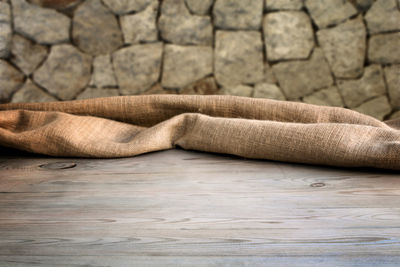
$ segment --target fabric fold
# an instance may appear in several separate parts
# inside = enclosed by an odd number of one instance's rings
[[[357,167],[373,167],[400,170],[400,120],[383,122],[357,112],[342,108],[319,106],[301,103],[231,96],[167,95],[146,95],[142,96],[125,96],[61,102],[40,103],[0,104],[0,145],[37,153],[55,156],[106,158],[134,156],[144,153],[172,148],[177,146],[187,149],[230,154],[251,158],[336,166]]]

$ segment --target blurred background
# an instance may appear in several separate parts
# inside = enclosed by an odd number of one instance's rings
[[[349,108],[382,119],[400,118],[400,0],[174,0],[0,0],[0,103],[59,101],[121,95],[160,94],[222,94],[293,101]]]

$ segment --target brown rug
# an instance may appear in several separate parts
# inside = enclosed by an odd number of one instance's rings
[[[304,163],[354,167],[373,167],[400,170],[400,120],[382,122],[371,117],[344,108],[326,107],[300,103],[231,96],[165,95],[147,95],[143,96],[125,96],[61,102],[14,104],[0,104],[0,145],[32,152],[55,156],[106,158],[133,156],[148,152],[169,149],[177,146],[187,149],[231,154],[252,158]]]

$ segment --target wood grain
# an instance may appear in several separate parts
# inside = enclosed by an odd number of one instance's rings
[[[0,266],[64,266],[227,266],[397,266],[400,262],[400,175],[396,172],[368,169],[343,169],[245,159],[230,156],[180,150],[176,149],[129,158],[100,160],[68,158],[51,158],[34,155],[3,152],[0,156]]]

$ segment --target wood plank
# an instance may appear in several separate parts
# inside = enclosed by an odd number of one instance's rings
[[[0,262],[7,266],[17,265],[22,267],[25,266],[47,266],[51,267],[58,266],[116,266],[122,267],[127,266],[139,266],[154,267],[158,266],[169,267],[177,267],[220,266],[245,266],[258,267],[262,266],[297,267],[303,267],[318,266],[331,267],[344,266],[349,267],[372,266],[390,266],[397,267],[400,260],[400,256],[383,258],[378,256],[373,256],[352,257],[344,255],[343,256],[309,257],[300,256],[296,257],[291,256],[273,257],[241,256],[243,257],[220,256],[198,257],[155,256],[80,256],[76,257],[66,256],[0,256]]]
[[[80,265],[129,266],[132,262],[139,266],[205,266],[229,265],[246,266],[294,266],[308,266],[318,264],[326,266],[354,266],[367,265],[394,266],[400,259],[400,175],[396,172],[380,170],[334,168],[258,160],[249,160],[231,156],[180,150],[178,149],[153,153],[131,158],[115,159],[89,159],[53,158],[34,155],[0,155],[0,265],[8,266],[13,264],[22,266],[41,265]]]

